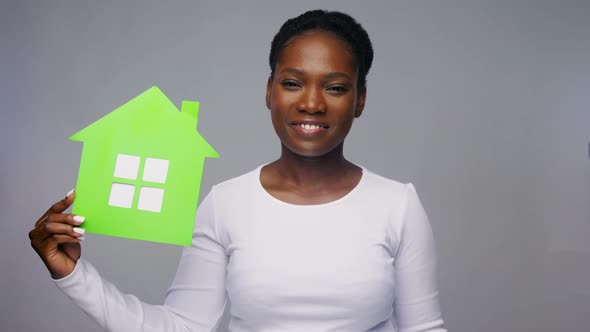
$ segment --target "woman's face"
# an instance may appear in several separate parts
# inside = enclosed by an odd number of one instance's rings
[[[292,152],[300,156],[311,157],[323,156],[342,144],[350,129],[354,118],[359,117],[364,107],[366,92],[364,88],[359,91],[357,66],[350,50],[344,42],[332,33],[320,30],[312,30],[293,38],[282,51],[278,59],[273,76],[269,80],[267,86],[266,103],[271,112],[273,126],[283,145]]]

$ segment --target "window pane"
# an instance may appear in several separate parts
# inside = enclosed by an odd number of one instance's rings
[[[138,209],[143,210],[155,212],[160,212],[161,210],[163,199],[164,190],[160,188],[142,187],[140,191],[138,203]]]
[[[169,161],[167,160],[152,158],[146,158],[142,179],[145,181],[164,183],[166,182],[167,173],[168,169]]]
[[[114,176],[119,178],[132,179],[132,180],[137,179],[140,161],[140,157],[136,156],[122,154],[118,154],[115,167]]]
[[[133,185],[117,183],[113,183],[111,187],[109,198],[109,205],[119,207],[127,208],[131,208],[133,201],[134,194],[135,188]]]

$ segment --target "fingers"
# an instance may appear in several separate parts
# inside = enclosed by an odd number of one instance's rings
[[[35,226],[29,233],[29,237],[31,241],[31,245],[43,261],[53,277],[56,278],[68,275],[73,269],[81,253],[80,241],[84,239],[85,230],[77,226],[84,222],[84,217],[76,215],[63,213],[73,203],[75,195],[72,189],[65,198],[55,203],[36,221]]]
[[[64,223],[54,222],[48,222],[43,225],[43,229],[48,238],[57,235],[63,236],[61,235],[66,235],[75,238],[79,238],[83,236],[85,232],[85,230],[81,228],[75,227]]]
[[[53,221],[47,222],[41,224],[30,232],[29,233],[29,237],[31,241],[31,245],[34,249],[48,265],[48,257],[53,256],[58,248],[57,246],[61,244],[79,244],[84,238],[85,230],[66,223],[60,222]],[[79,257],[80,249],[74,247],[74,251],[65,253],[71,258],[75,260]],[[51,271],[51,266],[47,266]]]
[[[33,241],[31,244],[33,248],[39,255],[43,261],[47,264],[49,269],[52,270],[50,262],[52,260],[58,255],[64,255],[63,251],[58,248],[64,245],[79,245],[83,238],[84,237],[73,237],[69,235],[63,234],[51,234],[50,236],[42,240],[37,241]],[[76,256],[79,257],[79,252]],[[79,247],[77,250],[79,251]]]
[[[65,214],[59,213],[57,214],[52,214],[46,217],[45,219],[45,223],[57,223],[66,224],[74,226],[78,226],[82,224],[84,222],[85,218],[82,216],[70,214]]]
[[[32,244],[41,242],[54,235],[57,234],[67,235],[72,237],[79,238],[86,233],[84,229],[77,227],[84,221],[84,217],[70,214],[63,214],[52,214],[47,216],[42,222],[37,224],[36,226],[29,234]]]
[[[77,238],[68,235],[60,234],[54,234],[46,240],[48,241],[46,242],[54,243],[55,245],[59,244],[70,243],[78,243],[82,241],[79,237]]]
[[[75,198],[75,193],[73,189],[66,194],[66,197],[52,205],[36,222],[35,225],[36,226],[43,222],[47,217],[54,214],[58,214],[66,210],[73,202]]]

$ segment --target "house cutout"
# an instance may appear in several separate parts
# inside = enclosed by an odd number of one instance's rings
[[[189,246],[191,242],[205,158],[218,158],[218,154],[196,130],[199,106],[199,102],[183,101],[180,112],[158,87],[154,86],[120,107],[73,135],[69,139],[84,142],[76,189],[76,197],[72,213],[87,217],[82,226],[87,232],[156,242]]]

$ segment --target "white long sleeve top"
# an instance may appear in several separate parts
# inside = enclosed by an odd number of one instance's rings
[[[104,328],[110,331],[214,331],[229,301],[231,317],[229,329],[234,332],[314,331],[445,332],[439,306],[435,272],[435,251],[431,227],[413,186],[384,178],[364,169],[360,182],[350,193],[333,202],[317,205],[294,205],[278,200],[265,191],[259,181],[261,165],[254,171],[215,186],[198,207],[192,245],[184,248],[175,278],[162,305],[145,304],[132,295],[122,293],[114,285],[103,279],[88,261],[80,259],[71,275],[54,281],[58,287]]]

